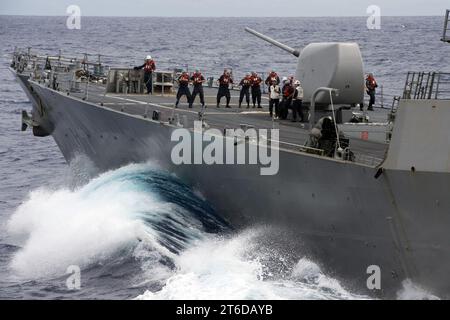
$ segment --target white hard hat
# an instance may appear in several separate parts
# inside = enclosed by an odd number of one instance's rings
[[[297,80],[293,83],[296,85],[300,85],[301,84],[299,80]]]
[[[147,55],[146,60],[151,60],[152,58],[152,56],[151,55]]]
[[[282,80],[282,82],[284,82],[288,80],[288,78],[287,77],[283,77]]]

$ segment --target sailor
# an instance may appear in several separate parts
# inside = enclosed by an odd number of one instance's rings
[[[253,71],[251,78],[252,97],[253,107],[254,109],[256,106],[256,101],[258,104],[258,108],[262,108],[261,103],[261,96],[262,98],[261,87],[262,80],[255,71],[254,73]]]
[[[279,119],[279,107],[280,101],[281,89],[275,78],[274,81],[273,79],[269,88],[269,108],[270,116],[272,119],[273,115],[273,110],[275,107],[275,119]]]
[[[200,97],[200,100],[202,107],[205,107],[205,102],[204,95],[203,84],[206,80],[202,74],[199,70],[196,70],[194,74],[192,75],[191,80],[194,86],[192,96],[191,105],[193,104],[195,100],[197,95],[201,96]]]
[[[336,148],[336,144],[337,136],[336,128],[333,121],[330,117],[325,117],[322,122],[321,135],[318,141],[318,148],[324,150],[326,156],[331,157],[333,156]]]
[[[45,70],[52,70],[52,67],[48,56],[46,59],[45,66]]]
[[[226,108],[230,108],[230,103],[231,99],[230,88],[229,89],[230,84],[233,84],[233,80],[231,76],[231,73],[226,69],[225,68],[223,75],[219,78],[218,82],[219,84],[219,88],[217,96],[217,108],[219,108],[222,97],[226,97],[227,105],[226,103]]]
[[[266,77],[265,84],[269,87],[274,84],[274,80],[278,86],[280,83],[280,79],[277,73],[273,70],[272,70],[267,78]]]
[[[339,135],[340,147],[348,147],[348,142],[345,142],[345,136],[336,126],[333,120],[330,116],[326,116],[318,120],[318,121],[312,129],[310,133],[309,138],[307,145],[309,147],[320,149],[324,151],[324,155],[329,157],[333,157],[335,153],[337,145],[337,138]],[[347,160],[351,160],[354,156],[350,151],[347,155]]]
[[[320,118],[311,130],[308,141],[307,146],[313,148],[318,148],[319,146],[319,140],[320,140],[322,136],[322,132],[323,122],[328,118],[331,122],[331,117],[327,116],[328,117],[324,117]]]
[[[189,88],[189,84],[190,78],[188,73],[187,72],[183,72],[178,79],[179,86],[177,94],[175,108],[177,108],[181,97],[185,95],[189,104],[189,108],[192,108],[192,97]]]
[[[287,118],[288,114],[288,110],[291,109],[292,105],[292,100],[295,92],[292,81],[292,76],[290,79],[286,78],[282,79],[284,80],[282,91],[282,96],[283,96],[280,108],[280,118],[284,120]]]
[[[248,73],[241,81],[239,85],[241,86],[240,96],[239,101],[239,107],[240,109],[244,98],[244,96],[245,96],[247,104],[247,108],[251,107],[250,106],[250,89],[252,82],[252,78],[250,74]]]
[[[155,70],[156,70],[156,66],[154,61],[150,55],[148,55],[145,60],[145,63],[141,66],[136,67],[133,69],[137,70],[144,69],[144,82],[146,86],[148,94],[152,94],[153,85],[152,84],[153,79],[152,75]]]
[[[373,111],[373,107],[375,103],[375,99],[376,89],[378,86],[378,85],[372,73],[371,73],[367,76],[366,80],[366,84],[367,94],[369,95],[370,99],[368,109],[369,111]]]
[[[293,118],[292,122],[296,122],[297,120],[297,114],[298,114],[300,118],[300,122],[304,121],[302,102],[303,101],[304,91],[299,80],[294,81],[294,91],[292,107],[293,113]]]

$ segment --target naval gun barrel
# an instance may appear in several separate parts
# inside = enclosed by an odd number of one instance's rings
[[[282,49],[283,50],[288,52],[292,54],[297,57],[301,56],[300,55],[300,51],[290,47],[271,38],[256,31],[252,29],[247,27],[245,30],[246,31],[265,41],[269,42],[269,43]]]

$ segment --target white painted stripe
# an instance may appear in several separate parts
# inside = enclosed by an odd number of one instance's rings
[[[178,108],[175,109],[173,106],[165,106],[161,104],[157,104],[153,103],[140,101],[122,97],[112,95],[108,95],[105,97],[108,97],[120,100],[132,102],[132,103],[142,105],[152,106],[168,110],[175,110],[178,112],[183,112],[187,113],[198,114],[198,111],[182,109]],[[244,114],[242,115],[249,114],[268,114],[268,112],[266,111],[256,111],[258,110],[253,111],[231,112],[207,112],[207,110],[215,110],[211,108],[207,108],[205,112],[205,115],[235,115]],[[162,103],[165,104],[169,104],[167,103]]]

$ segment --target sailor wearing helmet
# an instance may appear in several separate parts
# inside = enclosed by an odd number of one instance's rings
[[[156,68],[155,62],[154,62],[153,58],[149,55],[148,54],[143,65],[133,68],[136,70],[144,69],[144,82],[146,86],[148,94],[152,94],[153,84],[152,85],[153,78],[152,80],[153,76],[152,75]]]
[[[302,86],[300,81],[296,80],[294,83],[294,89],[295,89],[294,93],[292,106],[293,114],[293,118],[292,122],[296,122],[297,120],[297,114],[299,115],[300,121],[300,122],[304,122],[304,119],[302,103],[304,94]]]

